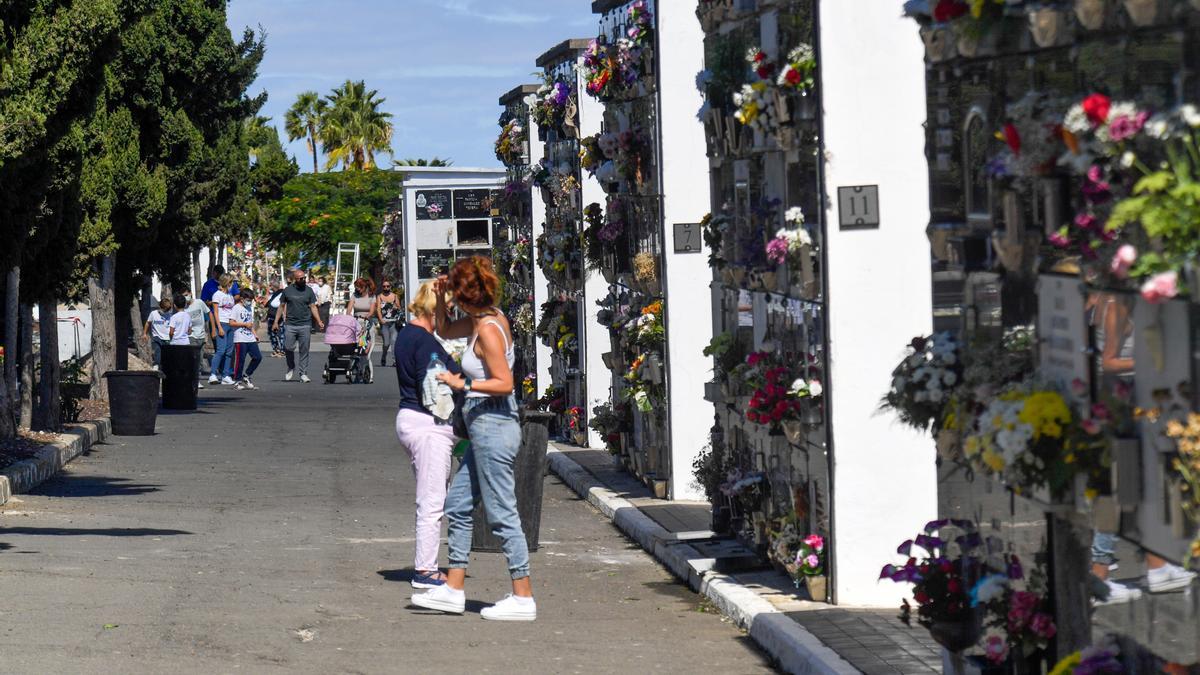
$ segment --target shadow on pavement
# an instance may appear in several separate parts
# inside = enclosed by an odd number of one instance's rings
[[[411,582],[415,574],[415,570],[410,569],[378,570],[377,574],[387,581],[394,582]]]
[[[189,531],[165,529],[137,528],[78,529],[48,527],[44,528],[30,527],[0,527],[0,535],[56,536],[96,536],[129,537],[162,536],[189,535],[195,534]]]
[[[62,475],[31,491],[31,494],[54,497],[98,497],[140,495],[160,491],[160,485],[132,483],[129,479],[97,476],[84,476]]]

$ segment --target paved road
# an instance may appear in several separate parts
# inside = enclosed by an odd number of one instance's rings
[[[770,667],[751,642],[632,544],[554,478],[547,479],[541,550],[532,558],[540,620],[532,624],[492,623],[479,618],[479,607],[502,596],[508,584],[500,555],[475,555],[465,616],[431,615],[407,606],[411,588],[403,581],[411,564],[413,479],[392,428],[395,384],[390,371],[373,386],[284,383],[282,360],[267,359],[259,374],[260,391],[206,390],[198,413],[160,416],[155,438],[118,438],[95,449],[35,492],[6,505],[0,516],[0,569],[4,620],[0,627],[0,669],[7,673],[207,673],[242,672],[485,673],[766,672]]]

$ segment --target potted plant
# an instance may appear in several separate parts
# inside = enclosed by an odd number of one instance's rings
[[[982,611],[972,607],[969,590],[984,571],[981,553],[983,542],[973,521],[946,519],[928,522],[921,534],[901,544],[896,551],[908,560],[902,565],[885,564],[880,576],[898,583],[912,583],[917,622],[928,630],[934,640],[951,652],[960,652],[976,644],[982,633]],[[901,621],[910,626],[914,610],[906,599],[901,606]]]
[[[825,543],[824,538],[816,534],[809,534],[801,540],[795,555],[793,578],[798,586],[802,581],[807,589],[811,600],[819,602],[825,601],[827,597],[827,578],[824,568],[824,559]]]

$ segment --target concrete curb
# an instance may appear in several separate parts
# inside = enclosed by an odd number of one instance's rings
[[[103,441],[111,434],[111,423],[109,417],[96,421],[91,421],[68,425],[66,431],[62,432],[63,439],[54,443],[43,446],[34,457],[11,465],[0,474],[0,505],[7,503],[13,495],[27,492],[57,473],[70,462],[88,450],[94,445]]]
[[[847,675],[861,672],[799,624],[782,613],[760,595],[726,575],[715,572],[704,565],[704,556],[690,546],[675,542],[670,533],[640,511],[636,506],[603,485],[589,472],[564,453],[551,446],[548,451],[549,466],[564,482],[612,521],[620,530],[652,554],[678,577],[687,581],[693,590],[706,596],[727,616],[749,632],[751,638],[787,672],[796,674]]]

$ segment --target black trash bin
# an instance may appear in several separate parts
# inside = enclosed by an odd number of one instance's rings
[[[554,415],[543,412],[522,410],[522,444],[515,462],[515,488],[518,511],[529,551],[536,551],[539,546],[540,521],[543,495],[543,483],[547,470],[548,426]],[[472,552],[502,552],[502,541],[490,531],[483,505],[478,504],[473,514]]]
[[[159,406],[159,393],[161,374],[156,371],[127,371],[110,371],[104,374],[108,384],[111,423],[113,435],[130,436],[154,436],[156,419]]]
[[[196,410],[198,406],[197,402],[198,384],[197,376],[201,347],[186,345],[162,345],[161,350],[161,370],[164,377],[162,389],[162,408],[169,410]]]

